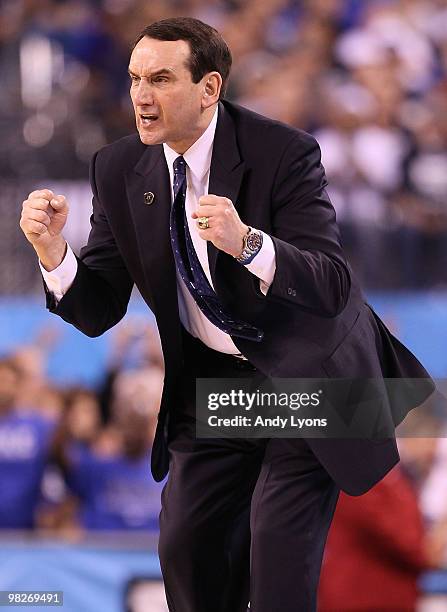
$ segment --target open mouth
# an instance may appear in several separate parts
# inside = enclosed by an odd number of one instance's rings
[[[142,125],[144,126],[148,126],[154,123],[158,118],[158,116],[154,114],[140,114],[140,120]]]

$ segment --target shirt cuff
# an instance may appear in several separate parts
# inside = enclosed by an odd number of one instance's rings
[[[77,273],[78,264],[75,256],[69,245],[67,243],[67,251],[60,265],[50,272],[44,269],[44,268],[39,260],[40,269],[47,288],[54,296],[57,302],[59,302],[71,286]]]
[[[276,257],[273,242],[270,236],[262,231],[263,237],[263,243],[259,251],[250,263],[246,264],[245,266],[249,271],[260,279],[260,289],[263,294],[266,295],[269,288],[273,281],[276,269]]]

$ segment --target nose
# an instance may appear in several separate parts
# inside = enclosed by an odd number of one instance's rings
[[[153,89],[151,84],[147,80],[142,78],[139,82],[134,95],[134,101],[137,106],[152,106],[154,102]]]

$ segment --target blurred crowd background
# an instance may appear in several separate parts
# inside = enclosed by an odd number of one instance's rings
[[[137,329],[130,323],[122,326],[115,336],[103,378],[94,390],[81,386],[56,387],[46,375],[47,348],[44,343],[20,347],[0,362],[0,529],[41,529],[76,539],[88,530],[158,530],[161,486],[149,477],[149,460],[151,444],[155,431],[163,381],[163,360],[157,335],[151,323]]]
[[[0,289],[23,293],[40,280],[18,261],[25,251],[22,240],[17,241],[11,199],[22,200],[26,185],[51,179],[66,183],[75,179],[82,182],[71,186],[69,195],[76,201],[86,197],[81,183],[86,179],[90,157],[98,148],[134,130],[129,98],[127,68],[130,44],[145,24],[169,16],[194,15],[220,29],[233,51],[234,63],[228,97],[248,107],[314,133],[321,143],[332,196],[344,234],[345,245],[364,283],[373,288],[445,286],[447,257],[447,157],[446,150],[447,128],[447,5],[441,0],[3,0],[0,10],[0,70],[1,76],[0,127],[5,154],[0,160],[0,174],[5,182],[0,201],[2,219],[9,215],[10,221],[2,224],[0,239],[3,260],[12,251],[14,275],[0,277]]]
[[[20,333],[21,311],[31,312],[37,295],[43,310],[41,279],[33,252],[18,228],[21,203],[32,189],[48,187],[67,196],[72,207],[67,237],[76,252],[87,238],[90,203],[88,168],[90,157],[100,147],[134,130],[127,71],[130,45],[144,26],[157,19],[187,15],[197,17],[220,29],[231,48],[234,61],[228,96],[234,102],[313,133],[320,143],[329,186],[349,259],[368,292],[385,292],[392,303],[397,291],[443,293],[447,284],[447,0],[2,0],[0,7],[0,307],[0,444],[0,529],[34,529],[76,542],[94,530],[156,531],[162,486],[149,479],[148,463],[163,379],[163,362],[157,335],[150,317],[131,317],[111,334],[94,380],[56,377],[52,359],[57,341],[55,327],[42,327],[36,316],[32,340]],[[329,542],[322,582],[321,611],[409,611],[415,609],[420,589],[431,590],[427,570],[447,568],[447,447],[442,423],[435,426],[432,437],[401,440],[402,464],[364,499],[342,499]],[[65,351],[65,369],[87,367],[95,352],[93,343],[87,353]],[[447,372],[444,349],[436,357],[437,372]],[[373,588],[357,589],[366,573]],[[388,322],[399,331],[399,320]]]

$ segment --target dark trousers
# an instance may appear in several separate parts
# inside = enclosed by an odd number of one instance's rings
[[[304,439],[196,439],[195,434],[195,377],[249,378],[261,375],[248,364],[240,364],[230,357],[223,357],[198,343],[189,341],[189,366],[184,379],[184,407],[171,415],[169,436],[170,468],[168,480],[162,495],[159,554],[170,612],[245,612],[250,601],[250,612],[310,612],[316,610],[316,596],[324,545],[340,491],[313,454]]]

